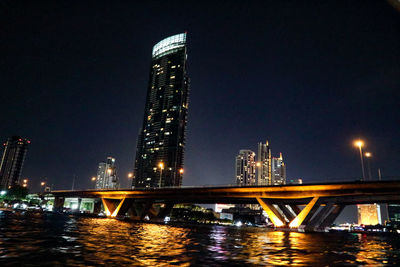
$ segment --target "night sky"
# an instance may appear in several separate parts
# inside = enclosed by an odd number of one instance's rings
[[[90,177],[96,175],[98,163],[108,156],[115,156],[122,187],[128,187],[127,173],[133,170],[137,138],[142,121],[153,45],[164,38],[184,31],[188,32],[188,60],[191,85],[186,148],[184,185],[234,184],[234,159],[241,148],[256,151],[257,142],[269,140],[275,157],[282,151],[287,168],[287,178],[303,178],[304,182],[351,180],[361,178],[359,153],[351,142],[359,137],[366,141],[368,151],[373,152],[372,171],[375,179],[378,166],[385,177],[400,175],[400,12],[386,1],[170,1],[92,1],[4,1],[0,3],[0,77],[1,93],[0,116],[0,140],[12,135],[20,135],[31,140],[22,176],[29,177],[33,191],[38,190],[40,181],[45,180],[56,189],[70,189],[73,175],[77,175],[75,188],[93,187]]]

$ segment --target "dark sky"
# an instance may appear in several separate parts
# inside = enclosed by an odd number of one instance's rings
[[[282,152],[286,162],[288,178],[302,178],[305,182],[359,179],[361,171],[358,151],[351,145],[354,139],[360,137],[366,141],[368,150],[375,154],[372,163],[373,176],[380,167],[384,176],[395,176],[400,174],[400,13],[386,1],[152,1],[0,1],[0,77],[1,93],[0,116],[0,140],[12,135],[21,135],[32,140],[22,175],[31,179],[33,190],[39,189],[39,182],[45,179],[57,189],[69,189],[75,173],[77,189],[93,186],[89,178],[96,174],[97,164],[108,156],[116,157],[122,186],[128,186],[127,173],[133,169],[137,137],[142,120],[153,44],[168,36],[188,30],[188,57],[191,86],[186,148],[184,185],[227,184],[234,182],[234,158],[240,149],[256,149],[257,142],[269,139],[274,156]]]

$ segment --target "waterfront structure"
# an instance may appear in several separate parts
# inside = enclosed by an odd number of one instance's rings
[[[4,144],[4,150],[1,161],[0,166],[0,189],[6,189],[10,188],[15,185],[19,184],[20,179],[22,170],[28,147],[30,141],[26,139],[19,136],[13,136],[8,138]]]
[[[255,154],[253,151],[249,150],[240,150],[240,151],[236,158],[236,184],[239,185],[256,185],[256,169]]]
[[[374,203],[375,204],[371,204],[357,205],[358,215],[358,224],[371,225],[373,225],[382,224],[381,217],[380,206]]]
[[[106,162],[100,162],[98,166],[96,182],[95,187],[97,189],[118,189],[119,185],[119,184],[115,162],[115,158],[111,157],[107,157],[107,158]]]
[[[264,145],[261,141],[258,144],[257,165],[257,185],[271,185],[272,181],[272,164],[271,151],[268,140]]]
[[[136,155],[134,177],[132,186],[140,188],[150,187],[181,186],[183,175],[183,164],[185,141],[185,132],[187,120],[188,103],[189,81],[187,73],[187,60],[186,33],[183,33],[171,36],[159,42],[153,47],[151,67],[142,127],[138,139]]]
[[[282,153],[280,153],[280,157],[279,158],[273,157],[272,160],[272,185],[282,185],[286,184],[286,168],[285,164],[283,160]]]

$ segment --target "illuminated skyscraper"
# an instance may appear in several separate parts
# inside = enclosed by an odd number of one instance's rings
[[[272,185],[282,185],[286,184],[286,168],[285,164],[283,160],[282,153],[280,153],[280,157],[278,158],[273,157],[272,160]]]
[[[249,150],[240,150],[239,155],[237,155],[236,160],[236,184],[239,185],[256,185],[256,169],[255,154],[253,151]]]
[[[258,145],[257,166],[257,185],[270,185],[271,183],[271,174],[272,176],[271,169],[271,149],[270,149],[268,141],[264,144],[260,142]]]
[[[149,81],[142,128],[138,138],[135,166],[133,186],[138,187],[152,187],[179,186],[182,184],[183,170],[183,163],[188,104],[189,79],[187,75],[187,60],[186,33],[182,33],[167,38],[159,42],[153,47],[152,58]]]
[[[22,138],[18,136],[11,136],[4,144],[4,150],[0,165],[0,189],[6,189],[11,187],[19,183],[19,181],[28,146],[31,142],[29,140]]]
[[[105,162],[100,162],[98,168],[95,188],[98,189],[118,189],[119,187],[119,183],[117,175],[115,162],[115,158],[109,157],[107,157],[107,161]]]

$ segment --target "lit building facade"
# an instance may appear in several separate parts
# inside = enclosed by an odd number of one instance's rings
[[[264,144],[260,142],[258,144],[257,165],[257,185],[271,185],[272,177],[272,166],[271,149],[270,149],[268,141]]]
[[[381,218],[380,206],[376,204],[364,204],[362,205],[357,205],[358,215],[358,224],[371,225],[375,225],[380,224],[382,223]]]
[[[1,161],[0,166],[0,189],[7,189],[15,185],[19,184],[20,179],[22,170],[28,147],[30,141],[21,137],[17,136],[11,136],[4,144],[4,150]]]
[[[282,153],[280,153],[280,157],[278,158],[273,157],[272,160],[272,185],[282,185],[286,184],[286,168],[285,164],[283,160]]]
[[[117,176],[117,172],[115,162],[115,158],[109,157],[108,156],[106,162],[100,162],[98,166],[96,182],[95,187],[95,189],[118,189],[119,187],[119,181]]]
[[[240,150],[239,155],[237,155],[236,160],[236,184],[241,186],[246,185],[256,185],[256,169],[255,154],[253,151],[249,150]]]
[[[185,133],[187,121],[189,85],[189,79],[187,75],[187,60],[186,33],[181,33],[167,38],[156,44],[153,48],[149,82],[147,92],[143,124],[138,139],[135,164],[134,178],[132,186],[140,188],[150,187],[181,186],[183,175],[183,164],[185,141]]]

